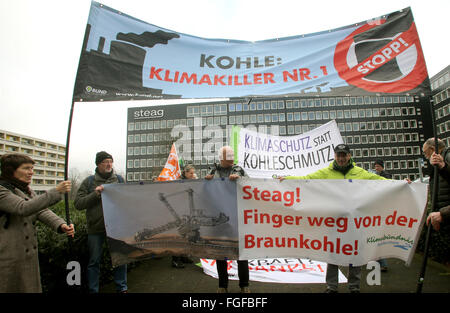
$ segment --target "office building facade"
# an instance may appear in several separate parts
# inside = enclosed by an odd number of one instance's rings
[[[437,136],[445,142],[448,148],[450,145],[450,65],[431,78],[431,84],[433,99],[433,106],[435,111],[436,125]]]
[[[369,170],[373,168],[375,160],[380,159],[384,160],[386,170],[392,173],[395,179],[418,178],[423,141],[432,136],[429,101],[424,97],[405,94],[397,95],[327,97],[283,97],[230,99],[226,101],[132,108],[128,108],[127,135],[127,164],[126,168],[128,181],[148,181],[159,174],[167,159],[171,145],[175,142],[179,153],[186,163],[195,164],[199,177],[204,177],[213,163],[218,161],[217,152],[220,147],[229,143],[231,127],[237,125],[254,129],[269,134],[287,136],[304,133],[331,120],[336,120],[344,141],[350,145],[353,157],[357,165]]]
[[[0,130],[0,156],[9,153],[21,153],[29,156],[36,162],[34,165],[34,175],[30,186],[37,194],[55,187],[56,185],[64,180],[64,170],[66,147],[63,145],[53,142],[24,135],[3,130]]]

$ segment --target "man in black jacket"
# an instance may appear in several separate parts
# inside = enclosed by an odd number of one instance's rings
[[[89,261],[87,271],[89,293],[99,293],[100,264],[103,253],[103,244],[106,239],[106,230],[104,220],[101,196],[104,189],[104,184],[119,183],[123,182],[123,178],[115,173],[113,169],[113,157],[105,151],[97,152],[95,162],[96,166],[95,174],[84,179],[78,190],[74,203],[76,209],[81,210],[86,210],[89,256]],[[117,292],[123,293],[127,292],[127,266],[126,264],[113,268],[113,274]]]
[[[379,159],[375,161],[374,168],[376,172],[376,174],[383,177],[388,179],[392,179],[392,175],[390,173],[386,172],[384,168],[384,161]]]

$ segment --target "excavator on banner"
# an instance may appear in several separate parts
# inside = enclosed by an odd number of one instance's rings
[[[223,224],[229,221],[229,217],[222,212],[217,216],[208,216],[204,214],[204,210],[195,208],[194,203],[194,191],[190,187],[189,189],[167,195],[163,193],[159,193],[159,199],[175,219],[175,220],[163,225],[152,228],[145,228],[142,230],[137,232],[134,237],[136,242],[140,242],[151,239],[155,235],[177,228],[178,233],[192,243],[207,243],[207,240],[200,237],[200,230],[201,226],[209,226],[211,227]],[[189,215],[183,215],[181,218],[169,202],[168,198],[178,195],[183,193],[187,193],[189,202]]]

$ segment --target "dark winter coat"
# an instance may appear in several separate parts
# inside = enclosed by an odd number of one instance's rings
[[[118,183],[119,181],[116,174],[112,173],[110,177],[106,179],[102,177],[96,172],[91,185],[89,178],[84,179],[78,190],[74,203],[75,208],[79,210],[86,210],[87,228],[88,234],[92,234],[105,233],[106,231],[104,220],[103,210],[101,196],[95,192],[95,188],[98,186],[107,184]]]
[[[439,170],[438,195],[436,204],[438,209],[442,208],[446,206],[450,205],[450,148],[447,148],[442,151],[441,155],[443,156],[445,163],[445,167]],[[431,170],[430,175],[430,190],[433,190],[433,180],[434,172],[435,171]]]
[[[214,164],[214,166],[211,170],[209,174],[214,176],[215,177],[226,178],[230,176],[232,174],[236,174],[242,177],[246,175],[244,170],[240,166],[236,165],[233,165],[227,168],[220,166],[220,164]]]

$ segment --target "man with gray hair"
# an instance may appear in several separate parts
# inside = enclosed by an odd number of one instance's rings
[[[205,176],[205,179],[209,180],[215,177],[227,177],[233,181],[240,177],[245,176],[244,170],[239,166],[234,164],[234,153],[233,149],[229,146],[225,146],[220,148],[218,154],[220,164],[214,164],[214,167],[209,174]]]
[[[210,180],[215,177],[222,178],[228,178],[232,181],[236,180],[240,177],[246,176],[245,171],[239,166],[234,164],[234,152],[232,148],[228,146],[225,146],[219,149],[219,155],[220,164],[214,164],[214,166],[209,174],[205,176],[205,179]],[[239,285],[241,289],[241,293],[249,293],[249,275],[248,260],[237,260],[238,266]],[[216,260],[218,276],[219,276],[219,287],[217,291],[219,293],[228,293],[228,280],[227,259],[223,260]]]

